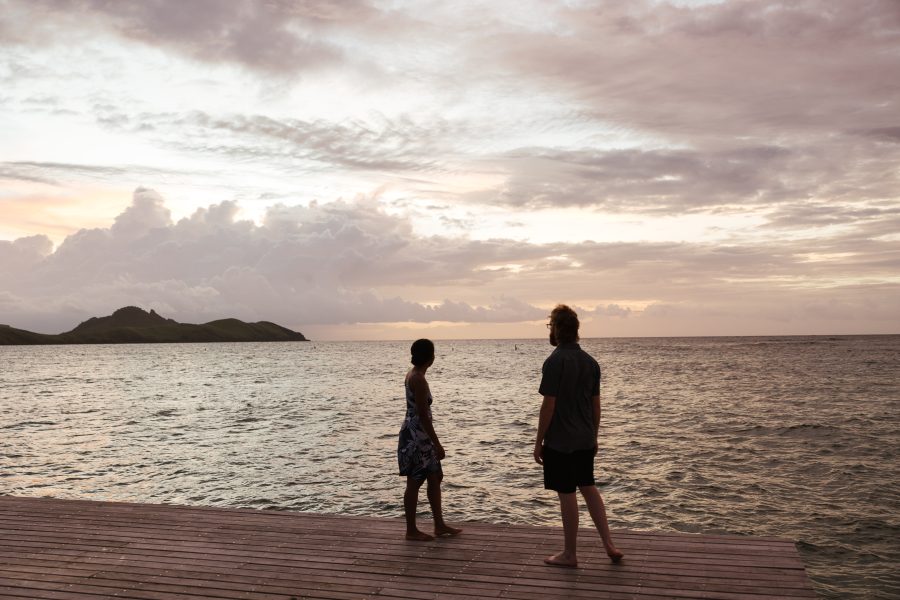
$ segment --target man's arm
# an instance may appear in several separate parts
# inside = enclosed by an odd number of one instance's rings
[[[543,464],[543,441],[553,416],[555,408],[556,396],[544,396],[539,415],[539,420],[534,452],[535,461],[539,464]]]

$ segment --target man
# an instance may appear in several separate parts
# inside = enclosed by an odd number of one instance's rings
[[[601,412],[599,390],[601,372],[599,364],[577,344],[579,323],[576,313],[568,306],[560,304],[551,312],[548,326],[550,344],[556,348],[544,362],[539,392],[543,397],[534,452],[535,461],[543,465],[545,489],[557,491],[559,497],[564,531],[564,550],[543,560],[551,566],[577,567],[576,541],[579,517],[576,489],[580,490],[603,542],[607,554],[613,562],[619,562],[624,556],[612,542],[603,501],[595,485],[593,463],[597,450],[597,440]]]

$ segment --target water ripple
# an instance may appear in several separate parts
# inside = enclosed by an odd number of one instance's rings
[[[400,517],[402,482],[395,474],[397,434],[404,412],[402,377],[408,363],[407,343],[322,343],[310,344],[239,344],[0,348],[0,493],[108,500],[175,503]],[[613,527],[778,536],[796,539],[818,592],[828,598],[897,598],[900,586],[896,565],[900,562],[900,458],[900,337],[875,336],[823,338],[721,338],[586,340],[583,344],[603,366],[603,424],[597,474]],[[436,427],[446,448],[444,502],[448,518],[504,523],[559,524],[556,497],[542,489],[540,468],[531,460],[531,447],[540,399],[536,392],[541,363],[550,349],[544,341],[439,341],[435,366],[430,370]]]

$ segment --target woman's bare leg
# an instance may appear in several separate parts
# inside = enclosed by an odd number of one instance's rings
[[[579,518],[579,512],[576,493],[558,493],[563,524],[564,538],[564,550],[543,560],[545,563],[556,566],[577,567],[577,537]]]
[[[624,554],[617,549],[612,540],[609,528],[604,504],[601,495],[595,486],[591,485],[589,486],[578,486],[581,492],[589,509],[589,512],[602,540],[607,554],[613,562],[618,562],[623,558]]]
[[[435,538],[423,532],[419,531],[416,525],[416,514],[419,489],[425,481],[411,477],[407,477],[407,484],[404,496],[404,509],[407,527],[406,528],[406,539],[416,541],[428,541]]]
[[[442,511],[442,497],[440,485],[442,480],[442,473],[433,473],[428,475],[427,480],[427,494],[433,515],[435,536],[450,535],[450,536],[459,534],[462,530],[448,525],[444,522]]]

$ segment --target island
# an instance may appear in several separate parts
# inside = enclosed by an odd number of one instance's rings
[[[0,345],[98,344],[149,343],[268,342],[295,341],[309,341],[303,334],[270,322],[247,323],[233,318],[217,320],[202,324],[179,323],[161,316],[152,309],[148,312],[136,306],[128,306],[117,310],[110,316],[89,318],[70,331],[59,334],[42,334],[14,328],[8,325],[0,325]]]

